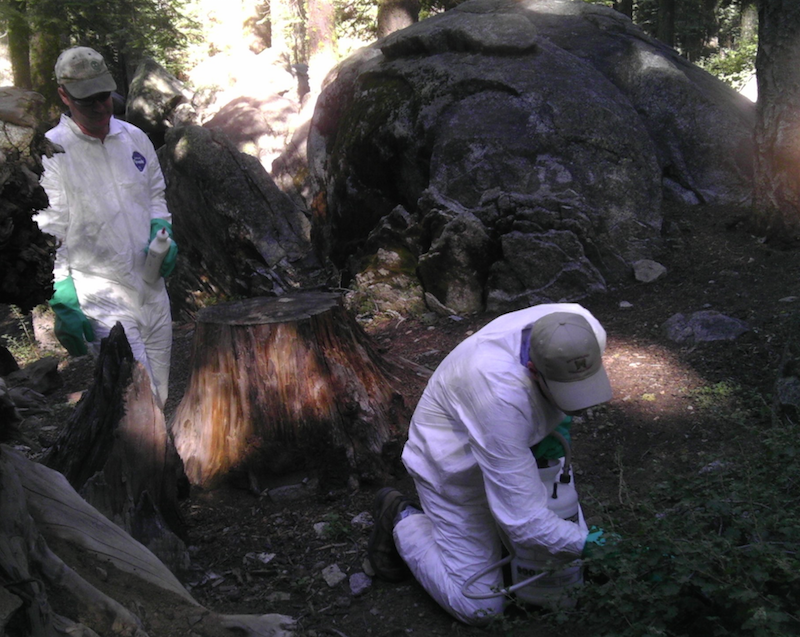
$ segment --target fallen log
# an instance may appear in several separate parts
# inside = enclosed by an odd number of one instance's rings
[[[28,634],[44,637],[115,635],[138,637],[185,634],[190,626],[191,633],[203,637],[289,637],[294,620],[284,615],[221,615],[202,607],[154,554],[81,498],[61,474],[31,461],[6,445],[0,445],[0,634]]]

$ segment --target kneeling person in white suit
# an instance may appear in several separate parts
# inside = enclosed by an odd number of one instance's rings
[[[415,483],[421,509],[398,491],[387,487],[376,495],[374,528],[367,553],[377,576],[397,582],[409,572],[446,611],[467,624],[482,624],[503,611],[504,599],[473,600],[461,592],[467,578],[501,559],[501,533],[522,549],[544,548],[554,555],[579,557],[601,534],[587,534],[586,528],[561,518],[547,508],[547,491],[540,479],[531,448],[545,438],[570,414],[611,399],[611,387],[601,359],[606,343],[606,331],[586,309],[576,304],[544,304],[500,316],[457,346],[441,363],[430,380],[414,412],[402,458]],[[478,580],[475,586],[483,591],[503,586],[500,568]]]

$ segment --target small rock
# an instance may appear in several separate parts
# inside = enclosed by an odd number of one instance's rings
[[[694,312],[689,318],[680,313],[673,315],[662,325],[668,338],[676,343],[687,344],[725,340],[729,341],[734,340],[750,329],[745,322],[711,310]]]
[[[637,281],[645,283],[650,283],[656,280],[668,272],[665,267],[659,263],[648,259],[644,259],[633,263],[634,275]]]
[[[630,309],[633,307],[632,303],[631,303],[627,301],[621,301],[619,304],[619,308],[622,309]]]
[[[325,538],[329,534],[330,524],[327,522],[320,522],[313,525],[314,532],[319,539]]]
[[[347,575],[341,571],[337,564],[332,564],[323,569],[322,574],[323,578],[331,588],[337,585],[347,578]]]
[[[9,387],[25,387],[38,393],[44,395],[48,395],[52,393],[63,385],[63,381],[58,370],[58,358],[52,356],[48,356],[33,362],[22,369],[11,373],[7,378]]]
[[[276,557],[276,553],[269,553],[263,552],[259,553],[251,552],[246,554],[243,560],[243,564],[255,563],[259,563],[265,565],[272,561]]]
[[[779,302],[784,303],[790,303],[794,302],[799,298],[796,296],[787,296],[789,297],[784,297],[780,299],[779,298]]]
[[[360,596],[370,588],[372,584],[372,580],[366,573],[361,572],[350,575],[349,584],[351,592],[354,597]]]
[[[297,484],[284,486],[273,489],[269,489],[267,495],[273,502],[278,503],[301,500],[309,497],[313,494],[313,490],[309,488],[306,484],[301,483]]]
[[[371,563],[367,557],[365,557],[362,562],[362,567],[365,573],[370,577],[375,577],[375,572],[372,567]]]
[[[368,512],[362,512],[355,516],[351,520],[351,526],[356,529],[365,530],[373,526],[373,522],[371,514]]]

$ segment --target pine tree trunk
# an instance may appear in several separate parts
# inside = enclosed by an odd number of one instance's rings
[[[778,0],[766,0],[760,5],[759,20],[759,40],[757,60],[758,94],[756,128],[755,126],[756,158],[754,181],[754,214],[757,231],[772,239],[784,243],[796,243],[800,238],[800,4]]]

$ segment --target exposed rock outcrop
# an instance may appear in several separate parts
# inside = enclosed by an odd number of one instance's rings
[[[407,213],[406,239],[396,234],[394,248],[418,259],[417,273],[424,289],[453,311],[505,311],[544,301],[578,300],[632,276],[632,262],[655,257],[661,248],[662,198],[729,204],[746,203],[750,198],[753,104],[642,31],[621,14],[607,8],[571,0],[469,0],[453,9],[399,31],[351,56],[338,67],[317,102],[308,145],[314,219],[325,225],[317,231],[335,263],[356,278],[378,249],[373,235],[399,207]]]

